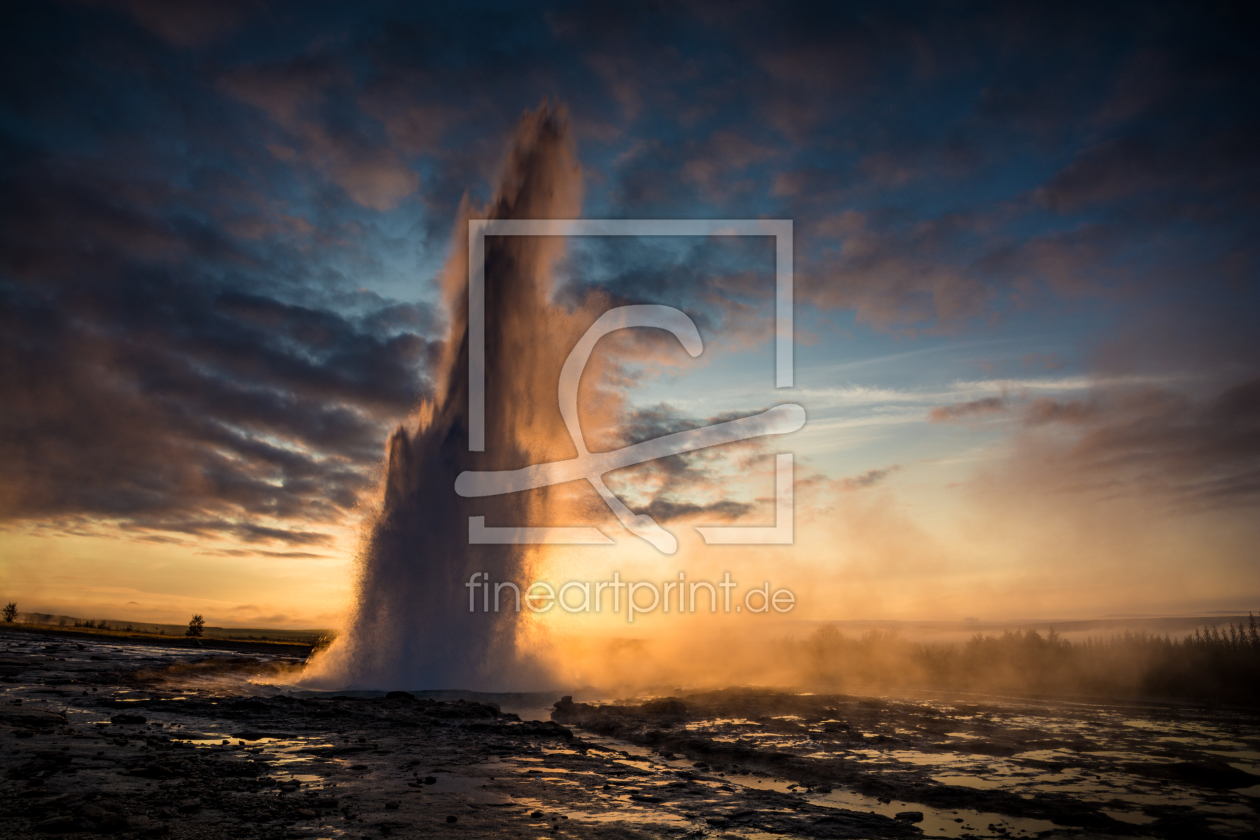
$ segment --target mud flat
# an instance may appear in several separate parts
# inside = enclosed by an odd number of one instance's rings
[[[279,688],[301,661],[277,656],[59,639],[24,634],[0,638],[0,836],[228,838],[317,837],[809,837],[813,838],[1245,836],[1256,831],[1254,788],[1260,753],[1255,720],[1223,713],[1127,712],[1091,706],[1075,708],[729,691],[600,706],[561,700],[553,715],[494,702],[394,693],[382,696],[309,696]]]

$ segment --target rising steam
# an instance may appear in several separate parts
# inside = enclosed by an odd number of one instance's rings
[[[495,581],[528,581],[531,554],[522,546],[468,545],[468,515],[483,515],[492,526],[542,519],[551,497],[547,491],[472,500],[461,499],[452,489],[462,470],[510,469],[557,457],[570,457],[554,394],[564,353],[556,351],[577,334],[573,315],[550,302],[552,266],[564,243],[552,237],[489,237],[486,250],[486,453],[468,453],[468,375],[466,219],[475,214],[462,209],[444,282],[452,328],[437,372],[434,398],[423,406],[415,433],[398,428],[390,440],[382,508],[362,549],[355,607],[346,628],[332,646],[308,668],[304,683],[320,687],[516,690],[550,687],[555,681],[546,662],[543,630],[513,610],[469,612],[465,584],[474,572],[485,572]],[[581,180],[568,137],[565,114],[545,105],[520,122],[497,194],[484,214],[488,218],[571,218],[579,215]]]

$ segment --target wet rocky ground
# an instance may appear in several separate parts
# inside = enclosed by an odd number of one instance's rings
[[[937,696],[896,697],[825,695],[736,689],[683,695],[636,704],[586,704],[563,700],[553,717],[566,725],[690,761],[737,782],[791,793],[804,802],[896,815],[912,808],[926,836],[967,837],[1247,837],[1260,835],[1260,718],[1249,712],[1172,707],[989,698],[982,702]],[[781,828],[758,814],[731,819],[726,825],[777,831]]]
[[[100,836],[194,838],[351,837],[727,837],[896,838],[925,837],[1171,837],[1256,834],[1257,720],[1239,713],[1076,705],[847,697],[736,690],[599,706],[562,700],[551,715],[517,697],[494,703],[410,695],[342,696],[300,694],[280,688],[300,662],[273,655],[164,648],[8,634],[0,638],[0,838]]]

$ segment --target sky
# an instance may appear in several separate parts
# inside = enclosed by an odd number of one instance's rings
[[[618,396],[590,437],[607,448],[796,401],[810,419],[794,436],[721,454],[678,457],[609,476],[626,502],[681,534],[677,557],[653,556],[624,533],[610,555],[560,551],[543,567],[558,580],[588,567],[666,580],[682,566],[701,576],[727,568],[797,590],[799,619],[942,619],[1206,614],[1260,609],[1260,362],[1257,234],[1260,230],[1260,101],[1255,22],[1243,4],[603,3],[322,4],[99,2],[13,3],[0,39],[0,592],[23,610],[162,622],[201,612],[213,626],[333,627],[353,596],[357,558],[380,497],[386,442],[395,426],[417,424],[449,336],[444,280],[466,237],[458,222],[499,192],[516,125],[541,107],[560,116],[579,168],[584,218],[789,219],[794,224],[795,388],[773,388],[773,242],[763,238],[572,240],[554,268],[553,301],[577,312],[594,300],[679,306],[698,324],[706,350],[694,360],[669,343],[607,347],[601,392]],[[707,554],[691,526],[713,521],[766,524],[773,515],[772,451],[792,451],[796,466],[796,544],[781,549]]]

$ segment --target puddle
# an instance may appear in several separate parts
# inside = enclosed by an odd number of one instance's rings
[[[1104,810],[1101,812],[1118,821],[1134,825],[1145,825],[1157,821],[1157,817],[1150,816],[1139,812]]]
[[[565,820],[597,825],[622,823],[648,828],[662,826],[688,826],[693,822],[682,815],[658,808],[647,809],[646,805],[627,800],[604,800],[597,803],[598,810],[587,810],[571,807],[558,808],[535,799],[525,798],[516,798],[513,804],[522,805],[529,811],[542,810],[543,816],[532,821],[536,824],[553,824],[558,821],[562,824]]]
[[[836,790],[829,794],[808,796],[808,800],[814,804],[882,815],[892,817],[907,811],[920,811],[924,817],[922,821],[914,824],[927,835],[934,837],[959,837],[981,830],[997,833],[1003,828],[1009,837],[1030,837],[1042,832],[1063,828],[1050,821],[1009,817],[998,814],[966,810],[939,810],[911,802],[898,802],[884,803],[875,798],[848,791]]]

